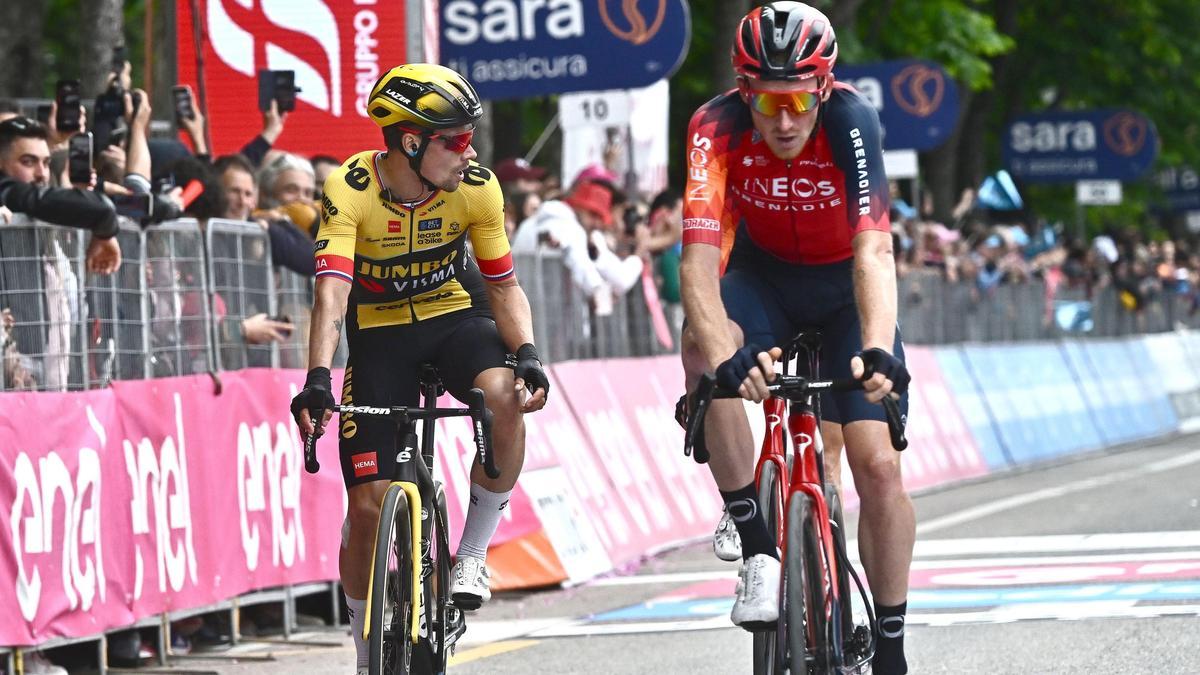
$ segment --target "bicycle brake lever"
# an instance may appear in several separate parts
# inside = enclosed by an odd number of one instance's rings
[[[906,449],[908,445],[905,433],[905,420],[900,411],[898,401],[892,399],[889,394],[882,399],[892,446],[897,451],[902,451]]]
[[[318,434],[314,433],[305,435],[304,446],[304,453],[305,471],[311,474],[315,474],[320,470],[320,465],[316,457],[315,448],[315,441],[319,438]]]
[[[715,377],[708,373],[704,373],[701,377],[692,396],[696,406],[687,420],[687,427],[685,433],[684,456],[693,456],[697,463],[703,464],[709,462],[709,454],[704,444],[696,444],[697,439],[701,431],[707,409],[711,401],[716,384]]]
[[[470,410],[474,428],[474,438],[477,451],[477,459],[483,466],[486,474],[489,478],[498,479],[501,473],[495,463],[493,452],[491,435],[492,423],[492,412],[486,408],[484,392],[480,389],[474,387],[469,393],[468,406]]]

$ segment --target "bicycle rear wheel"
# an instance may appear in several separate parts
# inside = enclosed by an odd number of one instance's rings
[[[782,629],[786,637],[787,661],[792,674],[814,673],[824,675],[836,673],[837,669],[830,658],[828,622],[826,612],[825,573],[813,505],[810,497],[802,493],[794,493],[788,506],[786,559],[784,563],[784,597],[786,601],[786,616],[781,614],[781,620],[786,624]]]
[[[411,624],[412,602],[412,554],[411,527],[407,497],[401,486],[393,484],[389,486],[382,503],[371,575],[370,604],[367,617],[370,629],[368,642],[370,675],[409,675],[412,665],[412,644],[409,632]]]
[[[779,526],[783,518],[779,496],[781,492],[782,482],[775,464],[770,462],[763,465],[758,482],[758,506],[766,521],[768,531],[778,541]],[[780,657],[780,634],[778,628],[767,631],[757,631],[753,633],[753,666],[755,675],[773,675],[783,672],[783,663]]]
[[[843,513],[839,494],[833,484],[827,484],[826,489],[826,496],[831,522],[831,527],[835,541],[835,551],[840,551],[844,554],[837,562],[837,584],[838,592],[837,633],[833,636],[840,648],[838,651],[844,654],[846,645],[851,639],[854,633],[853,605],[852,601],[855,587],[851,586],[848,567],[849,563],[845,537]],[[843,663],[850,660],[843,658]]]

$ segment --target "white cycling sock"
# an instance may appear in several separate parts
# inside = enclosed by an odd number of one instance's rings
[[[511,490],[501,493],[491,492],[472,482],[470,489],[470,502],[457,555],[458,559],[465,556],[486,560],[487,548],[498,526],[502,513],[508,506]]]
[[[357,668],[365,668],[369,666],[368,644],[362,637],[365,621],[366,599],[355,599],[345,595],[352,634],[357,654]]]

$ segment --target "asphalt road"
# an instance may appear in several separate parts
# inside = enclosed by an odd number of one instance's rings
[[[920,529],[909,603],[908,655],[912,673],[1200,674],[1200,436],[1190,436],[999,477],[915,497]],[[650,559],[631,575],[607,578],[573,589],[501,595],[475,616],[449,670],[456,675],[512,673],[646,673],[715,674],[751,672],[750,636],[727,622],[736,566],[716,560],[706,542]],[[344,634],[325,632],[314,639],[341,643],[341,647],[246,646],[272,661],[189,661],[186,666],[221,673],[353,673],[353,650]]]

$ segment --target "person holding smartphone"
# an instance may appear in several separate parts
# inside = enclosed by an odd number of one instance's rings
[[[0,205],[14,212],[51,223],[88,229],[92,234],[87,250],[87,269],[97,274],[112,274],[121,264],[121,253],[116,237],[118,226],[114,208],[103,196],[83,186],[71,188],[50,188],[50,165],[49,130],[36,121],[25,117],[15,117],[0,123]]]

